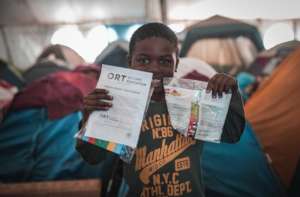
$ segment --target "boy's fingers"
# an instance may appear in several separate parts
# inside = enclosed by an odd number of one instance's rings
[[[92,92],[95,93],[106,93],[106,95],[109,91],[105,89],[96,89]]]
[[[229,93],[230,85],[226,84],[225,83],[224,91],[225,93]]]
[[[216,95],[220,96],[220,90],[222,87],[222,83],[223,79],[222,76],[218,76],[214,81],[214,92],[215,92],[214,96],[218,96]]]
[[[212,96],[215,98],[216,97],[218,93],[218,89],[220,84],[222,80],[222,77],[219,75],[215,75],[215,76],[212,82]]]
[[[224,92],[228,93],[231,88],[233,92],[234,91],[237,89],[237,83],[235,79],[228,75],[224,74],[216,74],[210,79],[208,83],[207,90],[208,92],[212,91],[212,96],[215,97],[216,97],[217,93],[221,98],[223,93]]]
[[[105,101],[100,101],[98,104],[99,107],[112,107],[112,103],[104,102]]]
[[[100,96],[100,99],[111,100],[113,100],[113,97],[111,95],[105,94],[97,94],[99,99]]]
[[[103,110],[106,111],[111,107],[107,106],[86,106],[85,109],[86,111],[91,112],[99,110]]]
[[[208,93],[210,93],[212,89],[211,84],[209,82],[206,89],[207,94]]]
[[[228,81],[227,78],[223,77],[224,78],[221,78],[217,85],[219,87],[217,89],[219,97],[222,97],[222,95],[225,90],[226,85]]]
[[[207,89],[207,93],[211,93],[209,92],[213,91],[214,87],[214,82],[216,78],[216,75],[212,77],[208,82],[207,88],[205,89]]]
[[[234,79],[232,79],[230,83],[230,88],[233,92],[237,90],[238,88],[237,81]]]
[[[88,107],[92,106],[93,108],[93,106],[98,107],[111,107],[112,105],[112,103],[107,102],[99,100],[85,100],[84,103],[85,106]]]
[[[90,95],[89,94],[86,98],[85,96],[85,99],[90,100],[98,100],[102,99],[107,100],[113,100],[113,97],[111,95],[100,93],[95,93]]]

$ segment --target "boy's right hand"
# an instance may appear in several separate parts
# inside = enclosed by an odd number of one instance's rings
[[[84,109],[83,107],[84,113],[83,122],[85,123],[89,116],[91,112],[99,110],[103,110],[106,111],[112,107],[112,103],[106,101],[112,101],[113,99],[113,97],[112,96],[107,93],[109,93],[107,90],[103,89],[95,89],[95,90],[91,92],[88,96],[84,97]]]

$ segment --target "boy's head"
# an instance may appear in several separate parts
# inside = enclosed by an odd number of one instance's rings
[[[142,26],[135,31],[131,38],[129,45],[129,50],[128,63],[130,67],[136,69],[151,72],[154,74],[154,79],[161,79],[164,77],[172,77],[176,69],[178,62],[178,42],[177,38],[175,34],[170,28],[165,25],[161,23],[149,23]]]

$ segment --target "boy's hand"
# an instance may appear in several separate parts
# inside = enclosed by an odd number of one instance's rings
[[[113,97],[109,95],[107,90],[103,89],[96,89],[84,98],[84,114],[83,121],[86,122],[91,112],[98,110],[105,110],[105,111],[111,108],[112,107],[112,103],[106,101],[112,101],[113,99]]]
[[[236,80],[232,77],[228,75],[222,73],[213,76],[208,82],[207,88],[207,92],[208,92],[212,91],[212,95],[214,98],[218,95],[220,97],[222,97],[222,94],[223,92],[228,93],[230,89],[233,93],[237,90],[237,84]]]

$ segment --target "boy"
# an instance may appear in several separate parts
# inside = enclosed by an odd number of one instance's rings
[[[141,196],[145,197],[150,196],[204,196],[203,187],[201,176],[200,156],[201,156],[202,143],[191,138],[185,137],[173,130],[170,121],[166,106],[165,97],[162,82],[163,77],[172,77],[176,69],[178,62],[178,57],[177,38],[173,31],[166,26],[160,23],[148,23],[139,28],[133,35],[130,42],[128,59],[130,68],[154,73],[153,74],[155,89],[150,104],[142,125],[138,145],[133,159],[130,164],[123,164],[123,176],[129,188],[126,196]],[[224,74],[217,74],[209,80],[208,84],[207,91],[212,92],[212,97],[221,96],[223,92],[232,91],[232,97],[230,107],[223,131],[222,141],[232,143],[238,141],[243,130],[245,122],[242,102],[238,93],[236,81],[231,77]],[[105,89],[96,89],[88,96],[84,100],[85,113],[83,121],[87,120],[88,115],[91,111],[98,110],[108,110],[113,105],[113,99]],[[78,150],[82,155],[84,159],[91,163],[97,163],[103,160],[109,153],[92,145],[78,141]]]

